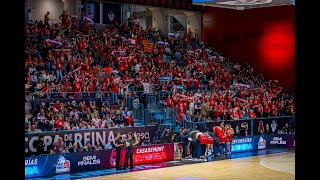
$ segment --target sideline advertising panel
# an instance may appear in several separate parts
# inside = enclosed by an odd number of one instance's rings
[[[76,131],[65,131],[51,132],[43,133],[29,134],[25,134],[25,152],[27,156],[36,152],[35,143],[38,139],[40,134],[44,136],[44,141],[45,145],[44,149],[46,153],[48,151],[52,148],[53,143],[58,141],[59,137],[62,137],[64,142],[65,142],[65,146],[71,147],[73,143],[77,143],[78,147],[81,148],[85,146],[86,142],[90,142],[93,147],[98,140],[103,146],[108,142],[112,142],[114,143],[116,132],[120,132],[122,134],[126,134],[130,132],[134,133],[140,138],[141,142],[147,139],[152,139],[156,133],[159,127],[160,126],[156,126],[134,127],[117,128],[99,129],[80,130]]]
[[[270,134],[272,135],[267,135],[266,142],[268,148],[295,148],[295,136],[290,134]]]
[[[233,153],[238,152],[252,151],[257,150],[269,148],[295,148],[295,137],[294,135],[282,134],[270,134],[268,135],[262,135],[239,137],[235,137],[232,142],[232,151]]]
[[[46,155],[25,157],[25,178],[57,175],[63,173],[71,173],[83,171],[89,171],[102,169],[106,169],[115,167],[116,159],[116,153],[114,148],[109,150],[93,151],[82,152],[76,153],[70,153],[55,155]],[[173,153],[174,145],[172,144],[156,144],[158,145],[143,146],[139,146],[134,148],[134,153],[133,157],[134,161],[134,165],[168,161],[174,160],[174,151]],[[123,166],[125,159],[126,148],[122,148],[121,153],[120,165]]]

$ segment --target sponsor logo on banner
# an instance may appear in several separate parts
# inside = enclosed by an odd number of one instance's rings
[[[69,172],[70,170],[70,161],[66,159],[64,158],[66,157],[60,156],[59,157],[59,158],[56,163],[55,165],[56,167],[56,171],[54,172],[58,173],[62,173]]]
[[[244,137],[246,138],[233,139],[232,144],[238,144],[247,143],[251,143],[253,139],[252,137]]]
[[[38,164],[38,160],[36,157],[35,159],[31,158],[26,160],[25,161],[25,166],[36,165]]]
[[[269,132],[269,124],[266,124],[266,131]]]
[[[92,156],[84,156],[82,161],[78,161],[78,166],[82,166],[93,165],[100,164],[100,159],[99,159],[94,155]]]
[[[160,162],[164,161],[173,160],[174,158],[174,145],[172,144],[167,144],[163,145],[154,145],[143,147],[137,147],[134,151],[133,157],[134,161],[134,164],[139,164],[155,162]]]
[[[160,146],[162,147],[156,147],[142,148],[138,148],[137,150],[137,154],[145,153],[156,152],[160,152],[164,150],[164,146]]]
[[[111,10],[108,14],[108,17],[110,21],[113,21],[115,16],[115,15]]]
[[[277,124],[275,120],[273,120],[271,124],[271,128],[273,133],[274,133],[277,127]]]
[[[243,138],[237,138],[233,139],[232,144],[232,152],[248,151],[253,149],[252,142],[253,142],[253,138],[251,137],[245,137]]]
[[[133,107],[136,109],[138,109],[139,105],[139,98],[135,98],[137,99],[134,99],[133,103]]]
[[[269,143],[274,145],[276,144],[279,144],[286,145],[286,141],[282,140],[282,137],[273,137],[273,140]]]
[[[140,164],[144,162],[160,162],[166,159],[166,155],[165,152],[161,152],[157,153],[152,153],[140,154],[134,155],[134,163],[140,163]]]
[[[39,174],[39,171],[37,166],[38,162],[38,158],[37,158],[31,157],[33,158],[26,159],[25,162],[25,176],[31,176],[29,175]]]
[[[265,149],[266,147],[266,140],[262,138],[264,137],[260,136],[258,143],[258,149]]]

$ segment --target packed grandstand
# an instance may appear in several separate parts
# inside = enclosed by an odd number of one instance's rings
[[[172,118],[178,124],[184,121],[193,122],[202,122],[251,118],[290,116],[296,114],[293,93],[282,88],[277,80],[265,80],[262,75],[256,74],[250,64],[242,64],[231,61],[201,40],[197,33],[189,31],[180,36],[174,33],[165,34],[159,30],[152,28],[142,29],[135,19],[130,19],[121,25],[108,26],[102,29],[97,27],[87,18],[82,18],[79,26],[76,19],[63,14],[61,23],[54,24],[47,19],[25,23],[26,48],[25,53],[25,87],[26,101],[33,99],[47,99],[26,112],[25,125],[25,133],[59,130],[72,130],[115,127],[120,126],[134,126],[136,121],[132,109],[127,107],[126,98],[130,97],[137,98],[148,107],[147,97],[152,96],[156,97],[161,96],[157,101],[161,106],[166,118]],[[75,103],[71,100],[90,97],[94,98],[110,96],[111,93],[112,100],[103,102],[89,101],[79,101]],[[59,102],[62,99],[68,99],[66,103]]]

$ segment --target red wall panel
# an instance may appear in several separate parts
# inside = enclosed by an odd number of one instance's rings
[[[241,11],[230,9],[208,7],[207,11],[202,14],[202,39],[227,57],[234,61],[247,62],[254,67],[255,72],[262,73],[266,79],[278,79],[283,86],[290,88],[294,87],[295,75],[294,71],[295,67],[295,61],[294,48],[295,44],[294,39],[294,23],[295,11],[294,6],[289,5],[287,6],[282,6],[263,8],[250,9]]]

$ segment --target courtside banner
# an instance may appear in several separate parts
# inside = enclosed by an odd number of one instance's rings
[[[101,169],[108,167],[108,159],[106,156],[109,150],[103,150],[99,151],[90,151],[74,153],[70,153],[55,155],[47,155],[35,156],[25,157],[25,177],[27,178],[45,176],[49,176],[56,175],[64,173],[68,173]]]
[[[268,135],[264,135],[266,136],[266,143],[268,148],[295,148],[295,135],[287,134],[272,134]]]
[[[133,155],[134,165],[138,165],[152,163],[168,161],[170,161],[174,160],[174,145],[173,143],[169,143],[167,144],[160,144],[144,146],[140,146],[134,147],[134,151]],[[108,160],[106,168],[112,168],[116,166],[116,153],[115,149],[111,151],[108,151],[106,156]],[[121,151],[120,162],[120,166],[124,166],[125,162],[126,148],[122,148]],[[129,166],[130,164],[130,160],[128,164]]]
[[[249,151],[257,150],[257,146],[256,145],[258,140],[257,137],[253,136],[245,136],[241,137],[237,137],[233,138],[232,145],[232,150],[231,148],[232,153],[238,152],[242,152]]]
[[[238,152],[252,151],[257,150],[277,148],[295,148],[295,135],[287,134],[270,134],[266,135],[259,135],[251,136],[235,137],[232,142],[232,151],[233,153]]]
[[[141,146],[135,147],[133,156],[134,160],[134,164],[138,164],[137,165],[141,164],[154,163],[159,162],[170,161],[174,160],[174,144],[172,143],[168,144],[161,144],[146,146]]]
[[[25,154],[27,155],[32,154],[36,152],[35,143],[38,139],[40,135],[44,136],[44,145],[45,143],[44,151],[47,152],[52,148],[53,143],[58,141],[59,137],[62,137],[65,144],[65,146],[71,147],[73,143],[77,143],[78,147],[80,148],[84,147],[87,142],[90,142],[93,147],[98,140],[103,146],[108,142],[112,142],[114,143],[116,132],[120,132],[122,134],[126,134],[130,132],[134,133],[139,137],[141,142],[147,139],[152,139],[160,126],[156,125],[155,126],[133,127],[116,128],[100,129],[79,130],[77,131],[67,131],[51,132],[41,133],[25,134]]]
[[[25,157],[25,177],[29,178],[45,176],[51,176],[58,175],[64,173],[71,173],[85,171],[90,171],[102,169],[106,169],[115,167],[116,159],[116,153],[114,148],[109,150],[90,151],[74,153],[70,153],[55,155],[46,155]],[[170,161],[174,159],[173,152],[174,144],[158,144],[156,145],[144,146],[140,146],[134,147],[134,153],[133,157],[135,165],[151,163],[158,162]],[[121,153],[120,165],[124,167],[126,148],[122,148]]]

